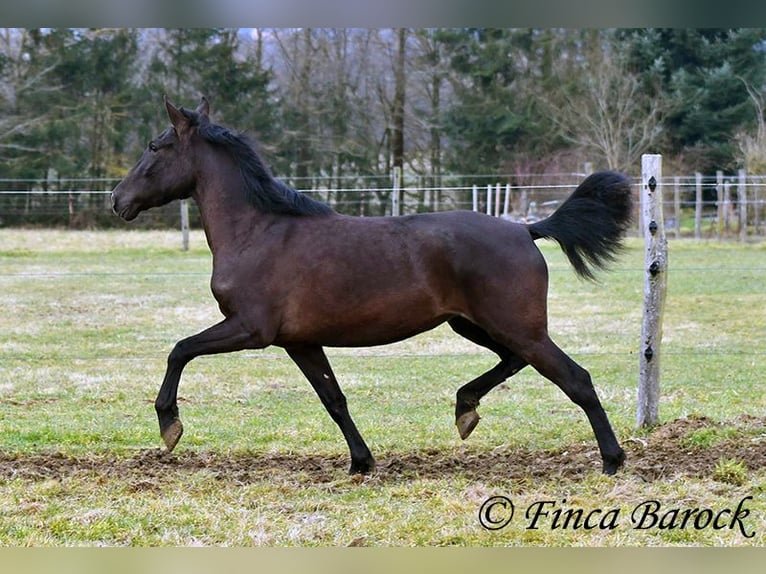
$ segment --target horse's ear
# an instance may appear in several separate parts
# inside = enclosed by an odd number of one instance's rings
[[[209,114],[209,101],[203,95],[199,104],[196,110],[196,112],[202,116],[207,117]]]
[[[164,96],[164,101],[167,112],[171,122],[177,133],[182,132],[188,125],[188,120],[185,116],[182,111],[177,108]]]

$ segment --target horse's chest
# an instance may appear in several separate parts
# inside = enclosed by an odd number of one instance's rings
[[[264,298],[264,287],[255,279],[251,277],[244,277],[237,273],[225,272],[218,272],[214,271],[211,281],[211,291],[223,313],[227,316],[240,312],[245,308],[250,307],[260,299]]]
[[[221,311],[227,317],[232,314],[233,306],[232,295],[234,291],[234,286],[232,281],[228,278],[216,277],[215,274],[211,280],[211,290],[214,297],[218,303]]]

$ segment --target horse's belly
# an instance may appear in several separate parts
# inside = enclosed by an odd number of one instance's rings
[[[405,339],[438,326],[456,313],[428,298],[398,297],[384,297],[377,300],[370,300],[360,305],[347,305],[342,302],[321,308],[305,308],[295,313],[291,319],[283,323],[280,333],[278,344],[312,344],[335,347],[361,347],[387,344]]]

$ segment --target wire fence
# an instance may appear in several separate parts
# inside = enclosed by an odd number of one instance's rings
[[[340,213],[362,216],[401,215],[448,210],[473,210],[518,221],[533,221],[547,216],[571,193],[584,177],[584,173],[571,172],[548,174],[462,175],[443,176],[439,178],[408,176],[398,188],[388,176],[350,176],[328,179],[306,178],[285,180],[293,187],[331,206]],[[663,177],[663,208],[666,226],[675,237],[730,237],[750,238],[766,236],[766,176],[744,174],[724,175],[720,172],[715,175],[700,174]],[[67,179],[0,179],[0,227],[63,227],[75,229],[104,229],[126,226],[111,210],[110,192],[120,179],[113,178],[71,178]],[[181,213],[176,202],[144,213],[139,219],[129,225],[133,228],[181,228]],[[189,214],[189,224],[194,228],[201,226],[199,213],[192,204]],[[639,182],[635,179],[636,199]]]

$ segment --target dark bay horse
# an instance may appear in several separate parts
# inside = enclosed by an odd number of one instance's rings
[[[631,187],[625,175],[605,171],[587,177],[551,217],[527,226],[476,213],[460,211],[397,217],[347,217],[276,180],[245,136],[210,122],[208,102],[204,99],[194,112],[164,101],[172,125],[151,141],[130,173],[112,190],[112,206],[117,215],[131,221],[142,211],[177,199],[193,197],[198,206],[213,259],[211,290],[225,318],[219,323],[176,344],[169,355],[165,376],[155,403],[162,438],[169,451],[175,447],[183,432],[177,404],[177,391],[183,368],[197,356],[276,346],[282,347],[305,375],[349,444],[352,474],[372,472],[375,460],[351,418],[345,399],[323,350],[323,346],[373,346],[399,341],[447,322],[456,333],[497,353],[501,362],[457,391],[455,414],[459,435],[465,440],[480,420],[476,410],[483,395],[529,364],[558,387],[586,413],[598,443],[605,473],[613,474],[626,459],[591,382],[590,375],[552,342],[547,331],[548,266],[533,240],[546,237],[558,241],[578,274],[587,278],[614,259],[631,215]]]

